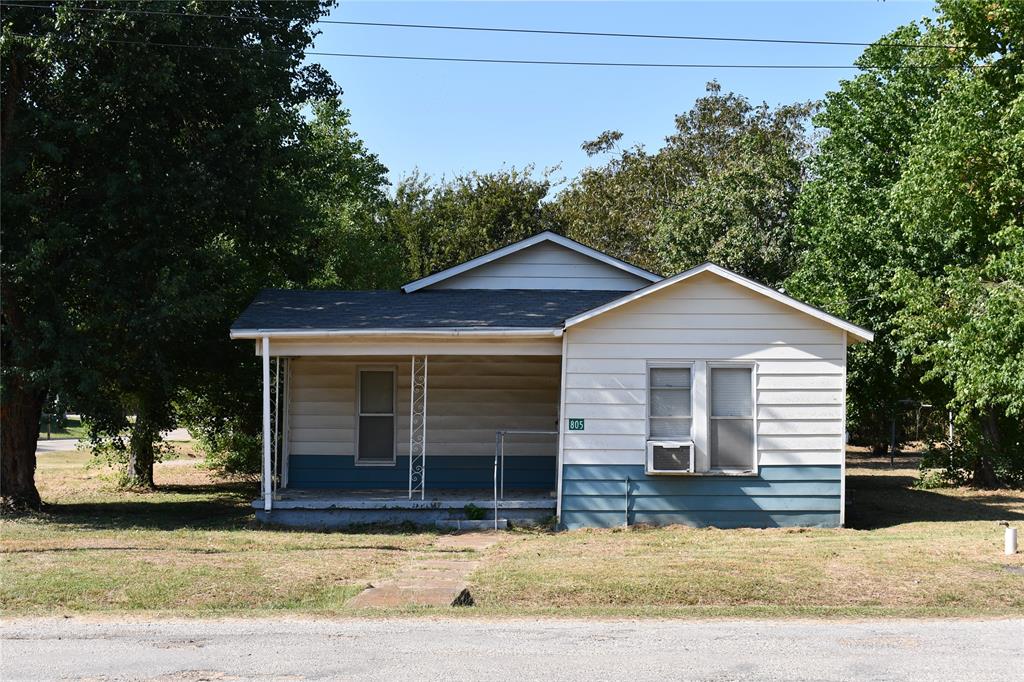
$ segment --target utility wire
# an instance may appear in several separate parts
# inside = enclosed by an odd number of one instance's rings
[[[504,59],[383,54],[305,51],[305,55],[332,57],[396,60],[496,64],[544,65],[605,67],[700,69],[822,70],[837,69],[856,69],[860,67],[848,64],[834,65],[806,64],[728,64],[692,63],[625,62],[572,61],[554,60]],[[98,42],[125,45],[245,52],[258,52],[292,54],[288,51],[263,48],[259,46],[243,47],[186,44],[148,41],[137,41],[114,39],[89,38]],[[39,39],[44,36],[15,33],[11,34],[22,38]],[[931,68],[926,65],[918,68]]]
[[[416,24],[385,22],[371,22],[332,20],[321,20],[320,23],[337,24],[358,26],[467,31],[576,36],[695,41],[708,41],[754,43],[837,46],[855,46],[866,47],[876,44],[863,42],[737,37],[690,35],[656,34],[580,31],[450,25]],[[935,48],[956,49],[954,45],[924,44],[880,43],[886,46],[919,49]]]
[[[864,47],[875,45],[912,49],[959,49],[957,45],[900,43],[874,43],[847,41],[813,40],[687,35],[632,33],[538,29],[453,25],[421,24],[390,22],[377,22],[319,19],[317,24],[435,30],[527,34],[669,40],[725,42],[798,45]],[[67,7],[72,11],[189,17],[278,22],[289,21],[272,17],[255,17],[202,13],[188,13],[154,10],[110,8]],[[0,5],[38,9],[53,9],[50,5],[27,4],[5,0]]]

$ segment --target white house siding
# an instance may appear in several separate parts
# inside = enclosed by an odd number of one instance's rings
[[[632,291],[651,283],[613,266],[551,242],[542,242],[440,282],[428,287],[435,289],[562,289],[624,291]]]
[[[844,432],[845,337],[843,331],[708,272],[568,329],[563,443],[562,523],[568,527],[620,525],[625,522],[628,486],[630,523],[680,523],[717,526],[838,525],[840,518]],[[755,361],[758,476],[647,476],[644,471],[647,438],[646,373],[649,361],[694,362],[694,395],[703,396],[707,360]],[[694,435],[697,462],[706,462],[706,422],[695,404]],[[584,432],[568,432],[569,418],[584,418]]]
[[[408,470],[410,357],[301,357],[291,360],[291,388],[289,420],[289,488],[402,488],[408,484]],[[560,357],[545,356],[438,356],[429,359],[427,423],[427,487],[489,487],[491,483],[496,430],[553,430],[557,427],[560,369]],[[397,461],[395,466],[355,466],[357,369],[366,366],[394,367],[397,372]],[[509,436],[506,448],[506,487],[554,488],[556,444],[555,436]]]

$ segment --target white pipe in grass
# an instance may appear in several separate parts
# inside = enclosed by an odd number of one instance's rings
[[[1007,555],[1014,555],[1017,551],[1017,529],[1012,527],[1007,526],[1004,535],[1004,553]]]

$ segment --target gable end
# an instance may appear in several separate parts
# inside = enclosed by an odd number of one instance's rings
[[[543,232],[534,236],[459,265],[404,285],[401,289],[408,294],[423,289],[520,289],[634,291],[662,279],[657,275],[551,232]]]

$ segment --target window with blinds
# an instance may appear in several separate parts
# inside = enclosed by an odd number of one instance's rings
[[[711,469],[752,471],[754,464],[753,367],[718,367],[710,366],[708,377],[709,405],[709,449]]]
[[[691,391],[691,367],[674,367],[650,367],[648,379],[649,395],[649,437],[653,440],[690,440],[692,430]]]

